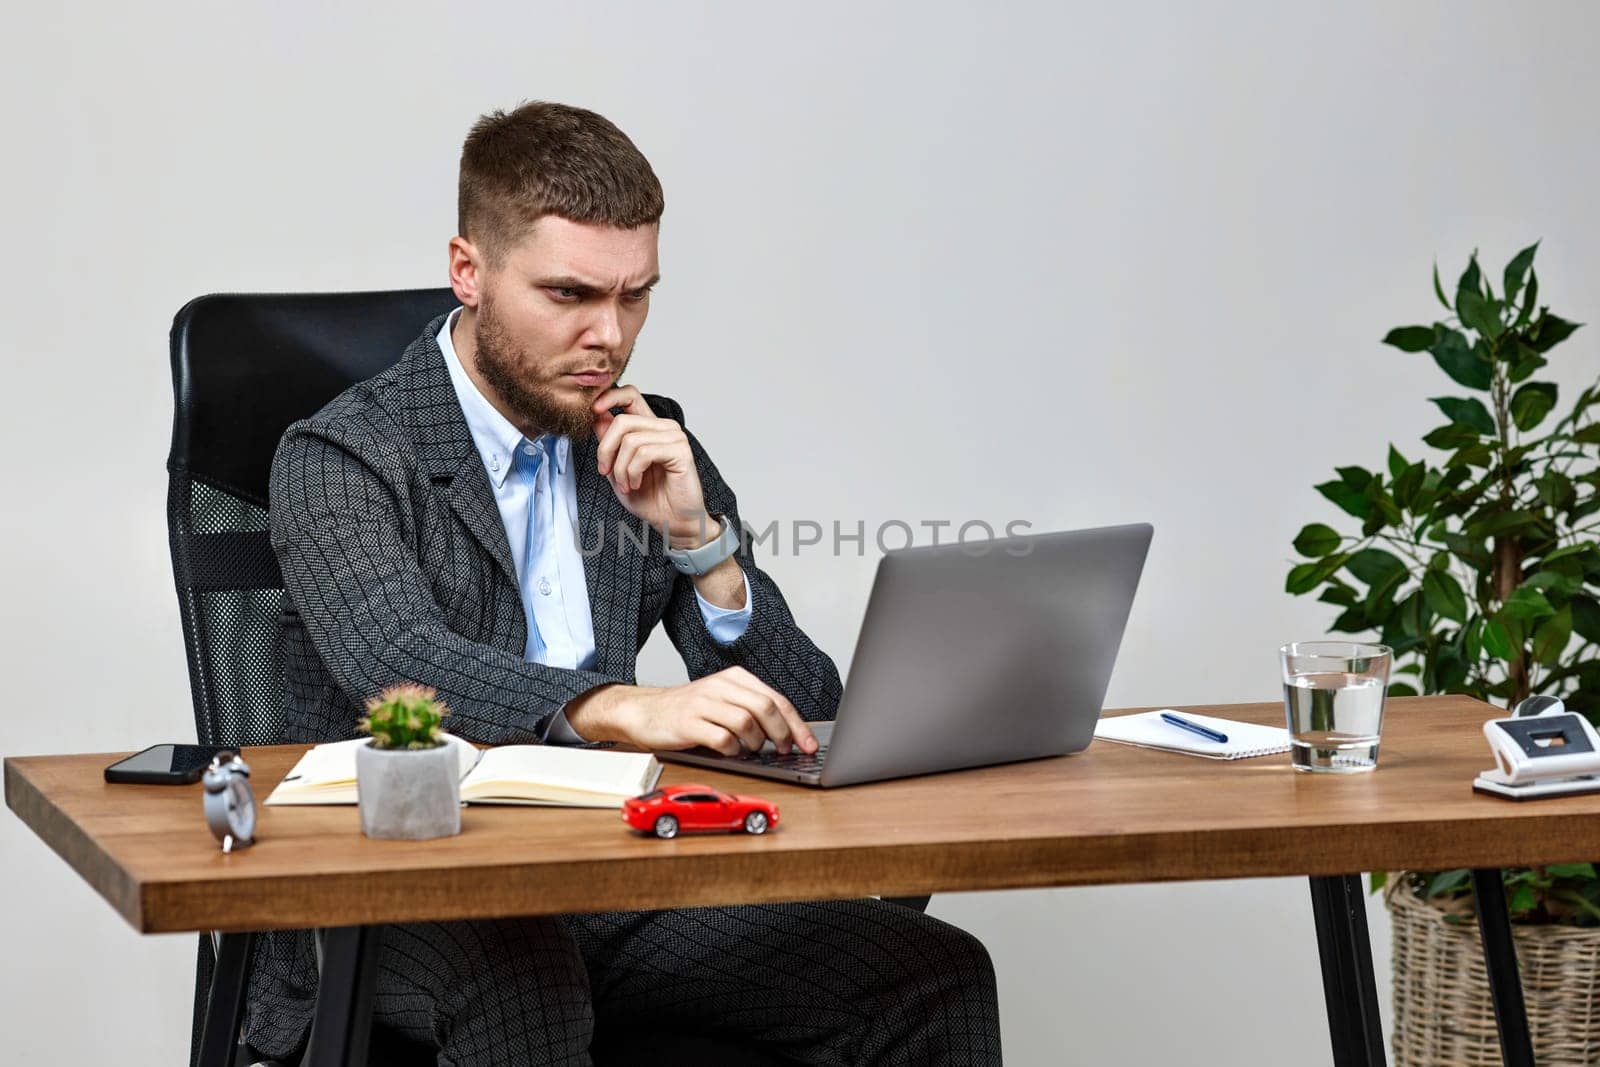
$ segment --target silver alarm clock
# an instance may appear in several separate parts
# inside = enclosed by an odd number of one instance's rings
[[[256,810],[253,792],[249,782],[250,768],[237,753],[224,752],[217,755],[203,774],[204,808],[208,825],[221,844],[224,853],[253,844],[256,821]]]

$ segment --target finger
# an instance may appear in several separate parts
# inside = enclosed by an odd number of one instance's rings
[[[741,742],[738,736],[718,723],[704,719],[696,720],[685,729],[684,736],[687,743],[712,749],[723,755],[735,757],[741,753]]]
[[[683,469],[681,461],[684,457],[677,444],[671,441],[642,442],[620,453],[614,469],[622,476],[624,484],[633,489],[639,488],[646,473],[652,466],[660,465],[669,473],[675,473]]]
[[[618,414],[600,437],[600,442],[595,448],[595,466],[600,467],[600,474],[611,474],[611,465],[623,437],[632,430],[648,429],[655,430],[656,419],[640,414]]]
[[[636,387],[629,385],[616,385],[601,393],[593,402],[591,407],[598,417],[607,414],[614,408],[622,408],[625,413],[647,416],[654,416],[655,414]]]
[[[787,697],[767,684],[743,667],[735,666],[718,673],[713,677],[725,678],[730,682],[762,694],[770,699],[787,725],[795,743],[808,753],[814,753],[819,744],[809,725]]]
[[[731,732],[749,752],[757,752],[767,738],[756,716],[744,707],[715,695],[708,694],[705,709],[702,713],[705,718]]]
[[[635,455],[640,448],[648,446],[674,446],[678,437],[669,431],[641,428],[627,431],[623,434],[611,465],[613,475],[619,475],[623,472],[630,471]]]
[[[742,707],[755,717],[765,737],[771,740],[781,753],[787,754],[794,741],[790,718],[784,715],[778,704],[781,697],[774,693],[764,693],[750,689],[728,680],[718,680],[719,685],[728,702]]]

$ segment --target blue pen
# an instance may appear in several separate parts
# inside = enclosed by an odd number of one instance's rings
[[[1174,713],[1164,711],[1159,714],[1162,720],[1216,742],[1225,743],[1229,740],[1227,735],[1182,717]]]

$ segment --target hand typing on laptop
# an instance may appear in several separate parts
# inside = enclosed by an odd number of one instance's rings
[[[679,686],[663,687],[611,684],[592,689],[570,702],[565,709],[568,724],[588,741],[623,741],[647,750],[676,750],[702,746],[732,757],[744,750],[755,752],[769,739],[781,754],[796,748],[813,754],[819,742],[789,699],[743,668],[734,666]]]

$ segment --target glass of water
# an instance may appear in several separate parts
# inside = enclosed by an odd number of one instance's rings
[[[1291,741],[1292,766],[1299,771],[1342,773],[1365,772],[1375,768],[1392,653],[1388,646],[1341,641],[1294,642],[1279,649],[1287,723]]]

